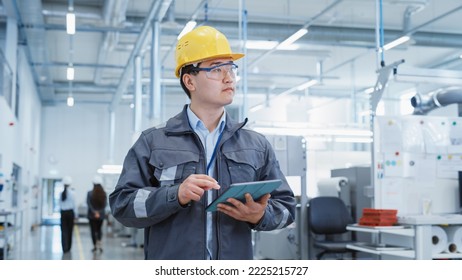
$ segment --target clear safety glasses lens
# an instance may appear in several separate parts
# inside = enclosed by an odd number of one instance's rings
[[[200,71],[205,71],[206,75],[209,79],[216,80],[221,80],[229,73],[230,77],[234,79],[236,79],[238,66],[236,64],[232,63],[224,63],[226,64],[221,64],[213,67],[207,68],[196,68],[193,70]]]

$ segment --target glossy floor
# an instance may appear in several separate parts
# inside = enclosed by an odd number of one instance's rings
[[[104,227],[104,235],[102,241],[103,252],[92,253],[93,246],[88,223],[79,224],[74,227],[72,247],[69,253],[63,254],[61,246],[61,231],[59,225],[40,226],[24,234],[22,240],[17,242],[15,246],[10,251],[7,259],[26,260],[60,260],[64,259],[73,260],[90,260],[94,259],[111,260],[121,260],[125,259],[134,260],[144,259],[144,253],[141,244],[137,244],[135,239],[128,235],[114,234],[108,231],[107,227]]]

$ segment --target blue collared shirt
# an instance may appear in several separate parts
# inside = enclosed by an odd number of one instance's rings
[[[211,161],[214,151],[221,134],[224,129],[226,120],[226,116],[225,111],[223,114],[216,128],[211,132],[207,129],[205,125],[192,111],[188,105],[187,112],[188,118],[190,126],[199,137],[206,153],[207,165],[207,172],[209,176],[216,178],[215,165],[215,160]],[[216,229],[214,225],[215,215],[211,212],[207,212],[207,229],[206,233],[207,241],[207,249],[209,254],[209,258],[214,259],[216,258],[216,252],[217,246],[215,245],[216,239],[214,233]],[[207,204],[211,203],[213,199],[213,190],[209,190],[207,193]]]

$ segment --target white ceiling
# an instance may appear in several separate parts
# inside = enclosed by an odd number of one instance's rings
[[[241,69],[247,66],[249,94],[271,94],[276,95],[311,79],[319,79],[320,73],[323,81],[309,90],[312,96],[349,97],[353,92],[360,93],[376,83],[380,55],[376,53],[377,27],[384,26],[384,44],[399,37],[406,31],[412,31],[412,40],[383,54],[385,66],[404,58],[404,65],[414,67],[462,70],[462,60],[457,58],[462,54],[462,0],[383,0],[382,10],[383,25],[376,19],[380,12],[379,1],[369,0],[248,0],[239,1],[211,0],[207,1],[191,0],[172,0],[161,22],[160,50],[158,62],[162,64],[162,80],[164,93],[184,95],[173,74],[174,62],[172,49],[176,41],[176,36],[188,20],[195,18],[199,24],[211,25],[222,31],[230,40],[234,51],[239,51],[244,33],[248,40],[269,40],[281,42],[303,26],[308,26],[309,33],[296,42],[299,47],[296,51],[269,51],[248,49],[246,59],[238,63]],[[69,89],[69,83],[66,79],[66,66],[71,60],[76,68],[72,89],[76,102],[111,102],[121,86],[122,74],[126,71],[128,59],[134,55],[133,51],[151,7],[155,6],[157,1],[149,0],[72,0],[77,18],[77,31],[71,40],[65,31],[65,14],[68,8],[68,0],[9,0],[16,4],[23,23],[20,34],[28,49],[43,103],[49,105],[64,105]],[[143,57],[143,83],[149,91],[150,46],[151,34],[147,33],[147,43],[138,51]],[[395,87],[396,94],[410,87],[416,87],[423,91],[436,86],[425,84],[406,84]],[[247,29],[239,29],[240,13],[244,9],[247,13]],[[133,90],[130,82],[122,94],[131,94]],[[410,14],[408,23],[404,23],[406,10]]]

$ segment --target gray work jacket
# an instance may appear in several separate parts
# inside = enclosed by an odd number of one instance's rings
[[[129,151],[124,161],[123,169],[115,189],[109,197],[113,217],[127,227],[145,228],[144,247],[146,259],[206,259],[206,195],[199,201],[192,201],[188,206],[181,206],[177,198],[179,185],[191,174],[206,174],[206,160],[204,148],[199,138],[190,127],[187,116],[186,105],[181,113],[170,119],[164,128],[152,128],[144,131]],[[237,123],[227,115],[226,123],[216,156],[217,180],[221,188],[217,193],[222,193],[232,183],[278,179],[282,179],[283,183],[279,188],[273,191],[264,215],[260,222],[256,225],[236,220],[218,211],[216,222],[218,249],[218,259],[253,259],[251,230],[267,231],[285,227],[294,222],[295,210],[295,201],[293,193],[280,169],[272,147],[263,135],[243,128],[246,122]]]

